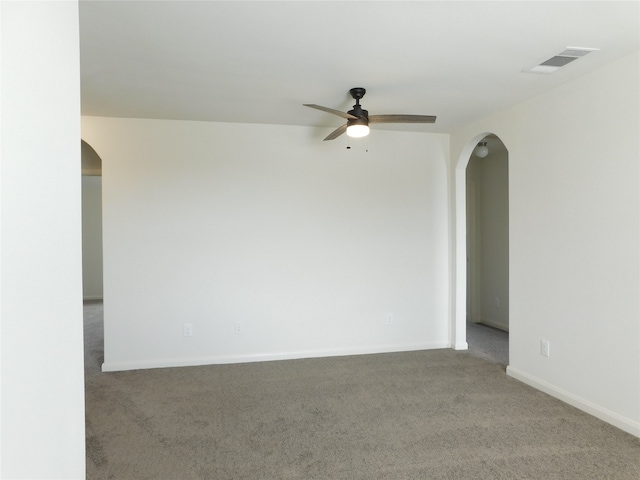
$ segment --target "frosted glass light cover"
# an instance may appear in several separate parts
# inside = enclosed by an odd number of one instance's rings
[[[370,128],[366,125],[351,125],[347,128],[346,132],[348,136],[355,138],[363,137],[368,135],[370,130]]]
[[[489,152],[488,147],[485,145],[480,145],[476,147],[475,152],[476,156],[480,157],[478,158],[483,158],[487,156]]]

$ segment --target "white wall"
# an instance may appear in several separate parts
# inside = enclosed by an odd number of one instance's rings
[[[447,169],[449,138],[445,135],[375,131],[366,140],[352,141],[352,150],[345,150],[346,141],[321,142],[322,134],[314,128],[84,117],[83,137],[103,159],[103,209],[105,324],[105,370],[244,361],[445,347],[449,346],[448,275]],[[193,337],[183,337],[183,323],[193,323]],[[241,334],[235,332],[236,322],[241,322]],[[387,325],[388,314],[393,314],[393,325]]]
[[[83,299],[88,300],[103,299],[103,281],[102,228],[102,177],[98,175],[82,175],[82,253],[83,275]]]
[[[1,26],[2,95],[1,114],[0,239],[1,411],[0,477],[8,479],[79,479],[85,476],[83,352],[80,199],[80,112],[78,2],[0,2]]]
[[[467,127],[452,135],[452,159],[463,158],[469,142],[480,132],[493,132],[501,138],[509,151],[510,309],[510,359],[509,374],[548,392],[635,434],[640,436],[640,308],[638,297],[640,290],[640,238],[639,57],[636,53],[596,72]],[[540,355],[540,339],[550,340],[549,358]]]

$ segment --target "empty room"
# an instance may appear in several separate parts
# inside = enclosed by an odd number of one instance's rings
[[[2,96],[0,231],[1,479],[175,479],[638,478],[640,467],[640,3],[631,1],[513,2],[361,1],[81,1],[1,2]],[[483,354],[477,330],[506,339],[499,355]]]

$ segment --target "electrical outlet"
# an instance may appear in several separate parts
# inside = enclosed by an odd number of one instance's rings
[[[387,313],[386,318],[386,324],[389,325],[393,325],[394,321],[393,314],[391,313]]]
[[[189,337],[193,336],[193,324],[191,323],[184,323],[183,328],[183,334],[185,337]]]
[[[540,353],[542,356],[549,357],[550,355],[550,345],[549,341],[545,339],[541,339],[540,344]]]
[[[235,333],[237,334],[241,334],[243,330],[243,326],[242,322],[236,322],[235,325]]]

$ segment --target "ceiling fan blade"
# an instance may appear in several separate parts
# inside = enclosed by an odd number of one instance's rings
[[[382,115],[370,115],[368,118],[370,123],[435,123],[436,119],[436,116],[418,115],[394,114],[384,114]]]
[[[326,107],[321,106],[314,104],[302,104],[305,106],[316,109],[324,111],[341,117],[347,119],[356,119],[357,117],[348,113],[347,113]]]
[[[324,141],[331,140],[332,140],[338,137],[344,133],[345,133],[347,128],[347,124],[346,124],[339,127],[331,133],[325,138],[324,137]]]

